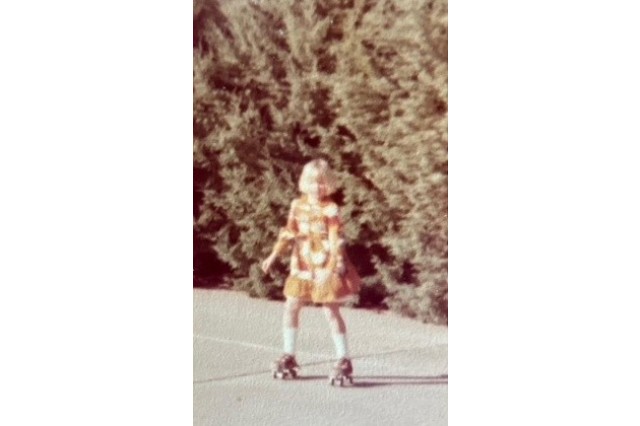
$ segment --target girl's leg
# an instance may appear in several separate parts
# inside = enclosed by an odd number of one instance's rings
[[[336,303],[330,303],[324,305],[323,309],[329,324],[335,346],[336,354],[338,359],[348,358],[348,351],[346,335],[346,325],[340,313],[340,304]]]
[[[299,321],[299,314],[303,304],[298,298],[287,298],[284,305],[283,322],[283,345],[285,354],[294,355]]]

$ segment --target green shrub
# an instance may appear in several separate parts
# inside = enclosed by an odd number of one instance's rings
[[[194,10],[194,286],[203,280],[212,285],[228,285],[257,297],[279,298],[287,269],[281,262],[272,275],[264,276],[258,266],[270,250],[279,227],[284,224],[291,199],[296,196],[297,178],[305,162],[318,157],[327,159],[337,173],[341,188],[334,198],[342,208],[349,254],[365,281],[358,305],[390,308],[424,321],[447,322],[447,187],[448,165],[447,142],[447,7],[445,1],[285,0],[279,2],[196,0]]]

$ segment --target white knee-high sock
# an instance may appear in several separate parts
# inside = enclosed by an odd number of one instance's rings
[[[348,348],[347,343],[346,334],[341,333],[339,334],[333,334],[332,337],[335,345],[335,349],[337,358],[348,358]]]
[[[283,341],[284,351],[286,354],[295,355],[295,350],[297,334],[298,329],[291,327],[283,327]]]

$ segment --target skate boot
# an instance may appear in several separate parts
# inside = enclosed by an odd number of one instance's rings
[[[295,378],[297,377],[297,371],[299,367],[294,356],[289,354],[285,354],[280,358],[272,363],[272,377],[284,379],[288,377]]]
[[[353,384],[353,380],[352,376],[353,370],[352,364],[350,359],[346,358],[341,358],[335,365],[332,372],[329,377],[330,385],[334,386],[333,385],[337,383],[342,387],[348,379],[350,384]]]

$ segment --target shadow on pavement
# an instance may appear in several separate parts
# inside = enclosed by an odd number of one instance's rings
[[[375,387],[382,386],[427,385],[444,385],[448,384],[448,375],[441,375],[439,376],[354,376],[354,380],[353,387]]]
[[[349,386],[354,387],[371,387],[397,385],[435,385],[448,384],[448,375],[430,376],[389,375],[385,376],[362,376],[354,375],[354,384]],[[312,375],[308,376],[300,375],[295,380],[307,381],[318,380],[328,380],[328,375]]]
[[[312,376],[299,375],[296,380],[303,380],[301,381],[310,380],[328,380],[328,375],[310,375]]]

